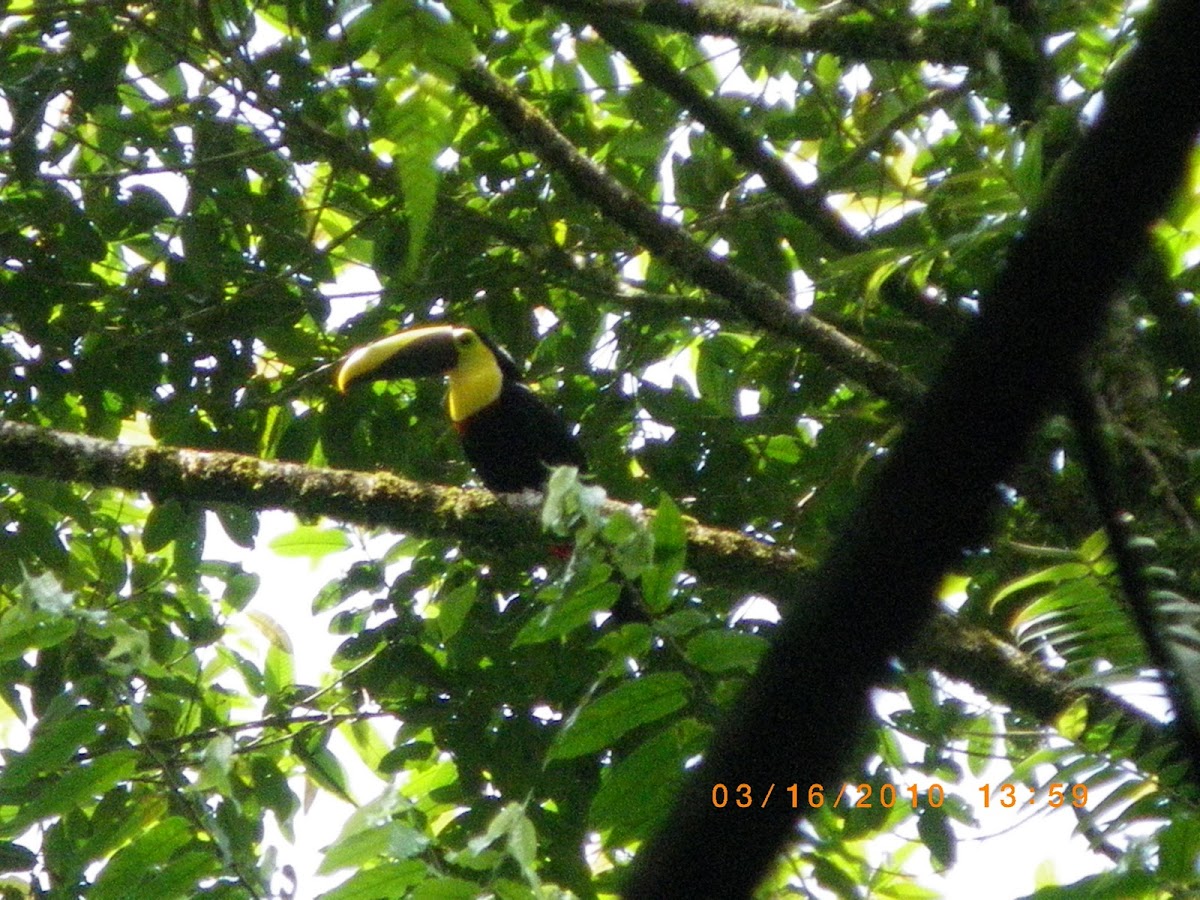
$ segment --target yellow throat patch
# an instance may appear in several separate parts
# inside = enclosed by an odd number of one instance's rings
[[[449,387],[446,400],[449,415],[453,423],[460,423],[495,402],[500,396],[503,377],[501,370],[492,352],[472,330],[455,328],[455,337],[458,353],[458,364],[448,373]]]

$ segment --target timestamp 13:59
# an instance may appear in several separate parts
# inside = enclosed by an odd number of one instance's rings
[[[1036,789],[1028,786],[1004,783],[996,786],[985,784],[979,787],[984,808],[990,808],[993,802],[1004,808],[1012,808],[1020,804],[1035,805],[1039,802]],[[1087,784],[1051,783],[1043,802],[1052,809],[1068,804],[1076,808],[1086,807],[1088,796]],[[1024,798],[1028,791],[1028,799]]]

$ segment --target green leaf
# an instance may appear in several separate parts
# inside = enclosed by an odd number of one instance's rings
[[[280,535],[270,541],[269,548],[279,556],[290,558],[306,557],[315,562],[331,554],[347,550],[351,545],[348,535],[341,529],[302,525],[289,532]]]
[[[92,801],[133,775],[139,755],[133,750],[110,753],[88,761],[55,778],[48,778],[21,806],[0,805],[0,836],[17,836],[35,822],[73,810],[90,806]]]
[[[685,653],[686,658],[695,665],[709,672],[720,673],[736,670],[752,673],[767,646],[766,640],[759,636],[726,629],[710,629],[696,635],[688,641]]]
[[[1079,740],[1087,730],[1089,702],[1085,697],[1078,697],[1069,706],[1055,718],[1055,727],[1064,738],[1071,741]]]
[[[33,869],[38,863],[38,855],[23,846],[7,841],[0,841],[0,872],[8,873],[28,871]]]
[[[1195,864],[1200,855],[1200,821],[1193,817],[1187,817],[1170,823],[1162,832],[1159,839],[1159,873],[1166,878],[1186,882],[1196,878]]]
[[[196,783],[199,790],[212,789],[225,796],[232,794],[232,784],[230,776],[233,766],[233,755],[236,748],[233,738],[225,734],[218,734],[206,743],[200,757],[200,775]]]
[[[139,895],[138,887],[147,883],[148,877],[156,868],[171,860],[174,855],[192,840],[192,829],[187,820],[176,815],[162,820],[116,853],[101,872],[88,895],[105,900],[126,900],[130,897]]]
[[[601,581],[579,589],[569,589],[563,598],[549,603],[526,623],[513,642],[514,647],[538,643],[564,637],[576,629],[590,625],[596,613],[612,608],[619,596],[619,586],[611,581]]]
[[[383,898],[404,896],[406,892],[423,882],[427,876],[427,869],[423,862],[415,859],[385,864],[360,871],[337,887],[320,895],[320,900],[379,900]]]
[[[58,772],[72,762],[79,750],[97,737],[111,717],[106,713],[79,707],[62,716],[42,718],[34,728],[31,741],[22,753],[6,755],[5,766],[0,771],[0,799],[18,791],[39,775]]]
[[[388,821],[373,827],[368,827],[341,838],[329,847],[317,870],[318,874],[327,875],[342,869],[352,868],[360,869],[371,863],[383,860],[406,860],[424,852],[429,844],[429,837],[415,829],[396,821]]]
[[[446,592],[439,593],[436,604],[437,614],[436,622],[443,641],[450,641],[458,633],[475,603],[478,591],[476,583],[471,581]]]
[[[1011,581],[995,593],[990,604],[990,609],[995,610],[1004,599],[1021,590],[1043,584],[1055,584],[1087,577],[1091,572],[1091,567],[1083,563],[1069,562],[1055,565]]]
[[[651,613],[661,613],[670,606],[678,577],[686,563],[687,531],[682,515],[673,500],[664,492],[660,497],[658,506],[649,526],[653,542],[653,565],[640,574],[644,601]]]
[[[247,549],[253,549],[258,531],[259,521],[257,512],[242,507],[224,504],[212,507],[226,535],[237,545]]]
[[[614,764],[593,799],[589,814],[589,825],[600,831],[608,831],[611,844],[620,845],[640,835],[653,832],[670,808],[672,799],[685,778],[683,763],[690,757],[702,751],[711,729],[693,719],[683,719],[648,740],[631,753]]]
[[[492,818],[484,834],[471,839],[468,846],[472,853],[478,855],[500,839],[504,839],[507,851],[519,865],[523,873],[530,882],[537,882],[534,867],[537,855],[537,837],[536,830],[526,813],[524,806],[518,803],[508,803]]]
[[[43,650],[55,647],[75,635],[78,626],[76,622],[66,618],[51,618],[44,615],[30,615],[28,611],[13,607],[0,613],[0,661],[17,660],[31,650]]]
[[[677,711],[689,702],[690,686],[686,678],[678,673],[659,673],[645,676],[626,683],[584,704],[567,722],[556,738],[550,752],[550,759],[567,759],[594,752],[609,746],[631,730]]]
[[[659,502],[650,527],[654,540],[656,556],[660,554],[671,556],[685,553],[687,546],[687,528],[678,507],[668,494],[664,493],[659,496]]]
[[[306,774],[317,784],[348,803],[354,802],[350,794],[346,775],[339,761],[326,745],[327,734],[322,731],[297,736],[292,742],[293,752],[304,765]]]
[[[938,870],[946,869],[953,865],[956,855],[956,839],[947,816],[939,808],[927,807],[920,811],[917,823],[917,831],[922,842],[929,850]]]
[[[222,596],[221,600],[234,610],[243,610],[249,602],[256,594],[261,583],[261,577],[255,573],[243,571],[238,571],[229,575],[225,580],[225,590]]]
[[[968,768],[973,776],[980,777],[991,763],[997,729],[990,716],[978,715],[971,720],[967,730],[967,746],[966,751]]]
[[[455,878],[443,878],[425,882],[416,888],[411,895],[411,900],[476,900],[480,895],[480,886],[475,883]]]
[[[410,95],[401,108],[395,127],[405,134],[405,140],[396,146],[395,164],[404,193],[405,209],[408,219],[409,247],[404,269],[405,276],[410,279],[417,273],[436,202],[440,176],[435,160],[447,149],[453,129],[448,109],[442,99],[430,93],[431,85],[426,84]]]
[[[736,393],[740,385],[740,377],[745,358],[756,342],[752,337],[727,332],[723,332],[699,342],[695,349],[695,374],[701,397],[711,405],[725,412],[733,412],[736,407]]]
[[[380,764],[390,751],[372,722],[366,719],[355,719],[339,726],[339,730],[345,735],[363,763],[373,771],[380,771]]]
[[[283,695],[291,689],[295,682],[294,659],[290,647],[283,649],[272,643],[268,648],[263,672],[265,690],[269,695],[276,696]]]
[[[1092,533],[1079,547],[1079,555],[1085,562],[1096,563],[1108,550],[1108,534],[1103,528]]]
[[[475,0],[447,0],[446,6],[456,18],[481,30],[489,32],[496,28],[496,23],[491,11],[487,6]]]
[[[776,434],[769,437],[762,451],[766,457],[786,465],[794,465],[801,460],[801,446],[799,440],[793,435]]]

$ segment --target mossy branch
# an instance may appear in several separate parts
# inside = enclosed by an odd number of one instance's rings
[[[127,444],[12,422],[0,422],[0,472],[137,491],[150,496],[204,504],[231,503],[251,509],[285,509],[301,515],[320,515],[368,527],[382,527],[429,537],[451,539],[486,557],[544,559],[549,538],[542,533],[537,505],[522,496],[501,496],[482,489],[468,489],[417,482],[389,473],[330,469],[266,460],[237,453]],[[798,555],[765,544],[736,531],[711,527],[688,519],[688,565],[703,581],[770,595],[802,578],[812,564]],[[632,508],[609,500],[608,512]]]

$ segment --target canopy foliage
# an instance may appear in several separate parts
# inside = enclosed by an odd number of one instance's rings
[[[318,864],[324,898],[613,896],[764,653],[776,618],[843,530],[959,338],[969,332],[1029,213],[1096,114],[1106,81],[1142,31],[1141,3],[958,2],[753,5],[637,0],[126,3],[114,0],[9,3],[0,30],[0,377],[5,423],[0,425],[0,696],[6,737],[0,794],[0,889],[13,897],[314,897],[310,873],[297,885],[286,844],[315,795],[360,803]],[[1200,819],[1188,757],[1154,705],[1132,702],[1160,683],[1121,587],[1078,418],[1063,406],[1047,419],[1000,495],[991,536],[962,556],[942,587],[943,608],[888,671],[839,784],[773,786],[806,819],[760,896],[920,898],[976,827],[981,773],[1056,816],[1075,815],[1103,871],[1044,896],[1162,896],[1196,887]],[[1200,643],[1195,627],[1200,376],[1200,210],[1193,187],[1171,205],[1105,321],[1082,382],[1142,552],[1137,578],[1153,599],[1187,696]],[[546,520],[577,540],[573,559],[557,560],[529,504],[451,488],[472,482],[434,379],[335,394],[329,368],[347,349],[400,327],[455,321],[485,330],[524,366],[526,380],[577,426],[590,463],[584,485],[556,480]],[[261,581],[254,558],[325,558],[352,545],[366,548],[329,583]],[[341,643],[316,684],[296,682],[307,619],[325,614]],[[638,586],[646,622],[617,623],[604,617],[625,582]],[[303,517],[287,535],[260,538],[260,512],[275,507]],[[732,783],[711,793],[737,830],[744,794]],[[847,620],[827,640],[853,657],[864,623]],[[264,614],[264,595],[286,593],[288,618]],[[347,774],[352,757],[379,776],[367,787]],[[215,531],[248,554],[215,552]]]

